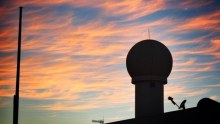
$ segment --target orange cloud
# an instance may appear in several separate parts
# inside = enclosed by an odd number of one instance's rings
[[[209,98],[214,100],[217,101],[218,100],[218,96],[214,95],[215,96],[210,96]]]
[[[134,0],[136,1],[122,0],[124,1],[107,1],[100,5],[105,11],[106,15],[107,13],[111,13],[111,15],[118,15],[116,16],[123,15],[127,15],[127,21],[130,20],[138,19],[138,18],[151,14],[160,10],[162,10],[166,7],[165,6],[166,1],[162,0],[150,1]]]
[[[15,78],[16,74],[15,71],[16,65],[15,67],[16,56],[12,55],[13,56],[7,56],[1,57],[0,62],[0,78],[1,76],[0,83],[0,87],[2,87],[7,86],[8,88],[7,89],[1,88],[0,89],[1,95],[4,96],[8,96],[12,94],[14,88],[13,85],[15,85]]]
[[[220,87],[220,84],[210,84],[212,85],[207,85],[207,87]]]
[[[220,62],[219,60],[215,60],[210,62],[200,62],[196,59],[198,58],[190,58],[188,59],[184,58],[184,59],[182,58],[183,60],[180,59],[179,61],[175,61],[175,63],[173,65],[173,72],[188,72],[192,73],[199,72],[204,72],[211,71],[215,70],[214,66]],[[187,53],[186,53],[182,55],[187,55]],[[188,52],[190,51],[185,51]],[[181,58],[181,57],[177,57],[180,58]]]
[[[165,85],[165,90],[164,94],[165,92],[164,99],[167,100],[168,96],[174,96],[184,94],[182,93],[186,92],[186,88],[184,86],[180,86],[172,84],[169,84]]]
[[[1,52],[11,52],[16,50],[17,43],[15,38],[18,38],[16,37],[15,36],[15,31],[16,31],[18,30],[14,27],[11,26],[7,28],[3,28],[0,32],[0,38],[1,42],[0,49]]]
[[[176,27],[173,31],[178,32],[186,33],[187,32],[191,32],[197,30],[203,30],[218,31],[216,32],[220,31],[220,29],[218,25],[219,23],[220,15],[220,11],[218,11],[205,15],[199,16],[183,21],[183,23],[179,24],[180,25]]]
[[[201,89],[203,90],[193,91],[186,93],[185,94],[190,97],[192,96],[196,96],[204,94],[206,94],[210,91],[206,89]]]
[[[196,48],[196,51],[194,47],[194,49],[189,49],[182,51],[175,52],[175,54],[180,55],[187,55],[191,54],[198,55],[210,55],[215,57],[218,58],[220,57],[219,54],[220,53],[219,50],[220,50],[219,47],[219,42],[218,44],[219,40],[218,39],[214,40],[211,40],[210,42],[210,46],[206,46],[205,48]],[[205,47],[203,46],[201,45],[201,47]]]

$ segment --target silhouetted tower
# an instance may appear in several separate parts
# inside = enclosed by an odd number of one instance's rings
[[[164,84],[167,84],[167,78],[169,75],[172,69],[173,59],[172,61],[172,56],[170,52],[166,46],[159,42],[155,40],[147,39],[149,40],[144,40],[139,42],[132,47],[127,55],[126,64],[128,72],[132,79],[132,82],[135,86],[135,118],[140,117],[164,113]]]

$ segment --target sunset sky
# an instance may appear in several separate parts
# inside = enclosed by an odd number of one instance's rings
[[[109,122],[132,118],[134,118],[134,86],[131,82],[131,79],[126,70],[126,57],[128,52],[133,45],[141,40],[148,39],[148,27],[150,30],[151,38],[159,41],[166,45],[172,53],[173,59],[173,69],[168,79],[168,84],[165,85],[165,93],[164,100],[165,112],[177,110],[177,107],[167,100],[167,96],[172,96],[179,105],[183,99],[187,99],[186,108],[196,107],[198,102],[201,98],[208,97],[220,102],[220,1],[214,0],[127,0],[0,0],[0,124],[12,124],[13,116],[13,97],[15,90],[16,64],[18,28],[19,6],[23,6],[22,48],[21,61],[20,102],[19,120],[20,124],[90,124],[92,119],[100,119],[104,118],[105,122]]]

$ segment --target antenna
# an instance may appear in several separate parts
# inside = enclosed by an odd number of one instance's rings
[[[13,124],[18,124],[18,120],[19,108],[19,89],[20,73],[20,62],[21,46],[21,36],[22,20],[22,8],[24,7],[19,7],[19,25],[18,40],[18,46],[17,61],[17,67],[16,82],[16,89],[14,97],[13,110]]]
[[[148,36],[150,40],[150,29],[148,27]]]
[[[92,122],[97,123],[104,124],[104,120],[92,120]]]
[[[179,108],[179,109],[183,108],[181,109],[185,110],[185,104],[187,100],[183,100],[180,105]]]
[[[97,123],[104,124],[104,115],[102,120],[92,120],[93,123]]]
[[[168,99],[169,100],[175,105],[179,108],[177,109],[181,109],[185,110],[185,104],[187,100],[183,100],[180,105],[180,106],[175,103],[172,97],[169,96]]]

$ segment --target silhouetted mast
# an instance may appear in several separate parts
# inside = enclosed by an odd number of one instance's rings
[[[148,36],[150,40],[150,29],[148,27]]]
[[[16,89],[14,97],[14,102],[13,106],[14,104],[13,113],[13,124],[18,124],[18,120],[19,108],[19,89],[20,73],[20,62],[21,46],[21,36],[22,20],[22,8],[24,7],[19,7],[19,24],[18,39],[18,46],[17,61],[17,67],[16,82]]]

